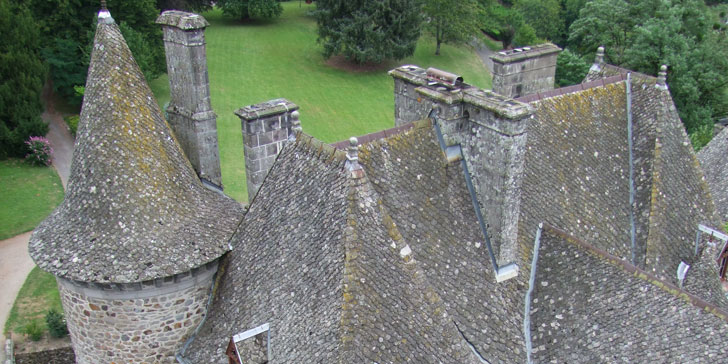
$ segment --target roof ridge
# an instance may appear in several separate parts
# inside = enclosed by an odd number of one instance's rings
[[[346,152],[340,148],[338,148],[319,140],[312,136],[301,131],[295,131],[294,133],[295,137],[294,142],[295,147],[300,149],[300,150],[309,152],[323,162],[336,161],[346,161]],[[348,146],[348,141],[346,141],[346,142]]]
[[[383,139],[387,139],[405,133],[410,130],[423,128],[431,125],[430,119],[423,119],[421,120],[415,121],[391,128],[382,130],[357,137],[360,145]],[[344,150],[349,146],[349,139],[332,143],[330,145],[337,149]]]
[[[599,87],[625,81],[628,77],[624,74],[617,75],[598,79],[599,80],[585,82],[574,85],[568,86],[528,95],[523,96],[515,99],[517,101],[525,103],[529,103],[546,99],[558,96],[566,95]]]
[[[714,315],[724,321],[728,323],[728,312],[698,296],[674,285],[666,280],[640,268],[626,260],[624,260],[582,240],[572,235],[567,232],[544,222],[543,229],[563,239],[571,244],[596,257],[603,259],[612,265],[632,275],[661,289],[671,295]]]

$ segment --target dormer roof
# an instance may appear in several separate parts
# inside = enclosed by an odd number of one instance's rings
[[[34,231],[28,250],[38,266],[56,276],[84,282],[109,283],[129,283],[150,280],[185,272],[216,259],[229,250],[229,239],[243,214],[241,205],[227,197],[204,187],[181,150],[117,25],[105,9],[100,12],[95,37],[67,192],[63,203]]]

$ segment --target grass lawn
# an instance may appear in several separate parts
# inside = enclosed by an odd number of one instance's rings
[[[64,195],[61,182],[55,170],[51,167],[40,167],[32,166],[19,159],[11,159],[0,162],[0,241],[34,229],[62,200]]]
[[[300,106],[301,120],[304,131],[326,142],[333,142],[387,128],[393,127],[393,81],[386,71],[402,64],[416,64],[426,68],[432,66],[463,75],[467,83],[490,89],[491,77],[474,51],[469,48],[443,45],[440,56],[434,56],[435,43],[430,37],[422,37],[414,56],[398,62],[391,62],[368,71],[352,72],[328,65],[320,53],[321,48],[316,41],[316,21],[307,13],[316,6],[303,4],[299,9],[299,2],[284,2],[284,14],[277,20],[243,22],[224,17],[218,9],[204,14],[211,25],[206,31],[207,51],[212,106],[218,115],[218,132],[223,180],[227,194],[240,201],[247,201],[240,120],[232,113],[241,107],[283,97]],[[165,77],[153,82],[151,86],[162,105],[169,99]]]
[[[31,272],[22,287],[10,312],[4,328],[4,333],[8,334],[9,332],[22,333],[25,326],[33,320],[37,320],[46,329],[45,316],[46,312],[50,309],[55,309],[59,312],[63,312],[61,306],[60,297],[54,276],[35,267]]]

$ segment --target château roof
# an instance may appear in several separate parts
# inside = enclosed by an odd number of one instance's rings
[[[359,170],[350,171],[343,153],[301,134],[285,146],[233,240],[234,249],[226,259],[226,266],[208,318],[184,356],[195,364],[221,361],[231,336],[267,322],[271,327],[271,354],[276,363],[414,362],[421,363],[481,363],[477,351],[510,362],[525,359],[519,317],[523,307],[508,295],[515,282],[497,286],[459,162],[448,163],[437,141],[430,120],[424,120],[411,128],[359,146]]]
[[[725,128],[713,138],[709,144],[699,151],[698,157],[702,166],[706,181],[711,191],[712,196],[716,205],[716,209],[723,221],[728,221],[728,163],[726,163],[728,154],[728,128]]]
[[[228,241],[242,216],[242,207],[232,199],[203,187],[164,119],[157,103],[117,26],[106,10],[101,10],[96,32],[67,192],[63,202],[33,233],[29,248],[30,254],[39,267],[59,277],[86,282],[109,283],[126,283],[146,281],[185,272],[218,258],[229,249]]]
[[[532,351],[531,359],[535,363],[542,363],[560,361],[582,363],[608,362],[613,363],[632,363],[636,361],[654,363],[714,362],[724,354],[728,329],[728,313],[696,296],[682,290],[674,285],[619,258],[552,227],[545,226],[541,238],[530,300]]]

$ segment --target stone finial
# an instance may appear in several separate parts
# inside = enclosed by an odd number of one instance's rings
[[[296,134],[302,132],[302,128],[299,117],[299,113],[297,109],[290,114],[291,120],[291,126],[289,134],[289,140],[293,140],[296,138]]]
[[[347,162],[346,164],[348,169],[352,171],[355,170],[362,169],[358,162],[359,140],[355,137],[351,137],[349,140],[349,146],[347,149],[347,156],[346,154]]]
[[[595,60],[595,64],[602,65],[605,63],[604,58],[605,54],[605,50],[603,46],[599,46],[597,50]]]
[[[107,8],[105,0],[101,0],[101,8],[99,12],[98,13],[98,22],[101,23],[109,24],[114,23],[114,19],[112,18],[110,13]]]
[[[656,85],[656,87],[660,89],[665,90],[667,89],[666,76],[667,78],[667,67],[666,65],[662,65],[658,74]]]

